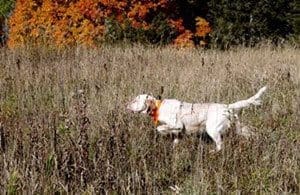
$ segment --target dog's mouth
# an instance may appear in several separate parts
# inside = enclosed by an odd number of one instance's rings
[[[127,107],[126,106],[126,111],[130,113],[137,113],[131,109]]]
[[[127,106],[126,108],[127,112],[132,113],[147,113],[147,114],[151,112],[151,110],[150,105],[149,107],[146,103],[145,106],[147,107],[141,110],[136,110],[131,108],[133,107]]]
[[[135,112],[129,109],[126,109],[127,112],[131,113],[135,113]]]
[[[131,106],[126,106],[125,110],[130,113],[134,113],[134,111],[129,107]]]

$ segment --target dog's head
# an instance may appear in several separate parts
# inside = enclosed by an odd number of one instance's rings
[[[156,100],[153,96],[145,94],[141,94],[143,95],[139,95],[132,100],[127,106],[127,109],[135,113],[139,113],[148,114],[151,109],[153,105],[155,100]]]

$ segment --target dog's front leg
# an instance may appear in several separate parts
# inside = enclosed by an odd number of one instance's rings
[[[167,125],[161,125],[156,128],[159,133],[164,135],[171,134],[173,129],[171,128]]]
[[[180,129],[178,129],[172,128],[167,125],[161,125],[157,127],[157,131],[162,134],[165,135],[169,134],[173,134],[177,135],[180,131]],[[177,137],[173,139],[173,147],[174,147],[179,143],[179,139]]]

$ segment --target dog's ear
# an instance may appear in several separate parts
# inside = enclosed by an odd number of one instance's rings
[[[160,89],[160,95],[163,95],[164,91],[164,86],[161,86]]]
[[[164,86],[161,86],[160,89],[159,95],[157,95],[157,99],[160,100],[162,99],[162,96],[164,92]]]

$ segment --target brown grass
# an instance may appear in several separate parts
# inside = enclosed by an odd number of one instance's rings
[[[106,47],[98,49],[75,48],[61,51],[43,48],[27,48],[16,50],[0,49],[0,193],[49,193],[60,192],[124,194],[145,194],[171,193],[170,186],[178,185],[182,194],[237,192],[262,192],[277,193],[288,192],[299,193],[300,187],[300,51],[289,47],[273,49],[267,46],[252,49],[242,48],[224,52],[212,50],[178,50],[170,48],[146,48],[141,46],[125,47]],[[255,132],[255,136],[248,140],[234,134],[232,130],[224,136],[225,147],[220,153],[212,155],[207,152],[215,146],[211,143],[207,143],[194,136],[183,137],[178,148],[173,149],[171,137],[158,135],[149,117],[125,113],[124,104],[133,97],[144,92],[158,95],[164,87],[163,98],[174,98],[191,102],[216,102],[229,103],[251,96],[261,87],[267,84],[270,88],[263,98],[263,106],[244,110],[241,114],[241,120]]]

